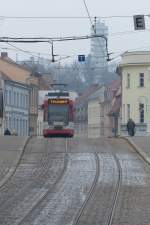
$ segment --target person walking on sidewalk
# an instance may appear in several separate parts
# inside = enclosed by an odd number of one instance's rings
[[[130,136],[134,136],[135,132],[135,122],[131,119],[129,119],[127,123],[127,129],[128,133]]]
[[[10,137],[11,133],[10,131],[7,127],[4,133],[4,135],[9,135]]]

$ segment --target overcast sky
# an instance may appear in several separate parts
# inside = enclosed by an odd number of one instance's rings
[[[150,0],[128,0],[124,1],[120,0],[107,0],[103,1],[99,0],[85,0],[91,16],[103,17],[112,16],[131,16],[128,18],[102,18],[101,20],[105,22],[109,30],[109,43],[108,41],[109,52],[113,52],[117,55],[124,51],[135,49],[144,50],[150,50],[150,18],[146,17],[146,31],[138,32],[140,31],[134,31],[132,16],[136,14],[150,14]],[[87,19],[6,19],[0,18],[0,36],[27,37],[36,37],[40,36],[47,37],[54,37],[75,36],[86,35],[90,34],[90,21]],[[0,0],[0,16],[57,16],[67,17],[72,16],[87,16],[87,14],[83,0],[42,0],[44,1],[36,0]],[[90,40],[82,41],[64,42],[56,43],[54,47],[55,54],[64,55],[70,55],[75,57],[79,54],[88,54],[90,50]],[[14,44],[15,46],[23,48],[25,50],[29,50],[42,53],[50,53],[51,46],[47,44]],[[1,51],[5,51],[4,47],[9,48],[13,47],[0,43]],[[19,58],[25,56],[23,53],[18,53]],[[16,52],[10,51],[11,57]],[[27,58],[30,55],[26,55]]]

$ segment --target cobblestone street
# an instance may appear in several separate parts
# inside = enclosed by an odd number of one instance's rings
[[[0,225],[73,225],[77,224],[82,225],[103,225],[107,224],[120,225],[148,225],[150,220],[150,191],[149,187],[150,183],[150,167],[125,140],[121,139],[106,138],[92,139],[81,138],[65,139],[58,138],[54,139],[32,138],[28,142],[15,171],[0,188]],[[5,173],[1,172],[1,179],[2,181]],[[1,163],[1,171],[7,170],[2,167],[3,163]]]

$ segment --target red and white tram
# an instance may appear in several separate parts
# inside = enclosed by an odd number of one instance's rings
[[[73,101],[70,96],[70,93],[65,91],[50,91],[45,97],[44,103],[43,108],[44,106],[44,123],[43,136],[46,137],[73,137],[74,135],[74,126],[73,115],[74,111],[73,106]]]

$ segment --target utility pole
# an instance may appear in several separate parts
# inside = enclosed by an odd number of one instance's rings
[[[97,32],[96,33],[97,29],[96,31],[97,26],[96,28],[97,17],[94,17],[94,25],[95,35]]]
[[[54,50],[53,41],[51,43],[52,47],[51,45],[52,57],[52,62],[55,62],[54,54]]]
[[[16,64],[18,61],[18,53],[16,53]]]

